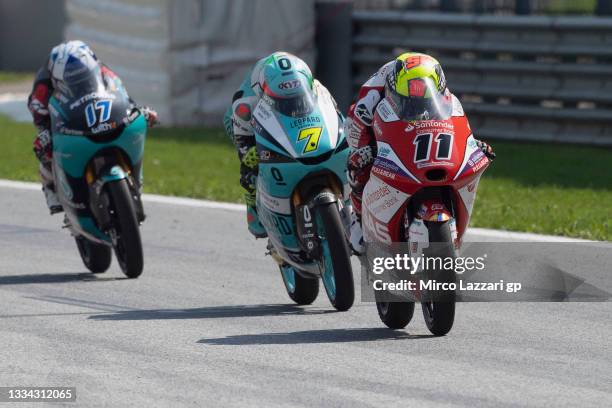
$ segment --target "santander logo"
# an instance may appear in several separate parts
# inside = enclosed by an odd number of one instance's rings
[[[416,123],[416,127],[417,129],[428,128],[440,128],[453,129],[453,124],[446,121],[438,121],[432,120],[430,121],[421,121]]]

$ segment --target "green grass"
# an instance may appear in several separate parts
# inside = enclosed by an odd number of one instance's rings
[[[612,240],[612,150],[562,145],[544,145],[495,141],[493,145],[499,157],[485,174],[480,185],[471,226],[550,234],[601,240]],[[153,129],[147,141],[144,167],[146,192],[238,202],[242,201],[242,190],[238,183],[238,161],[233,147],[221,130],[189,129]],[[33,126],[26,124],[19,124],[0,116],[0,178],[37,181],[36,161],[31,151],[31,143],[34,133]]]
[[[596,6],[597,0],[552,0],[542,9],[547,14],[563,14],[567,15],[576,14],[593,14],[595,10]]]
[[[28,72],[18,72],[4,71],[0,71],[0,84],[8,84],[12,83],[28,81],[33,79],[33,74]]]
[[[546,145],[492,141],[498,158],[485,173],[479,188],[471,225],[482,227],[558,235],[600,240],[612,240],[612,150],[608,149],[562,145]]]
[[[167,129],[159,128],[151,131],[147,140],[144,165],[145,185],[145,191],[160,194],[205,198],[220,201],[243,202],[244,191],[239,184],[239,164],[236,151],[226,135],[222,130],[187,129]]]

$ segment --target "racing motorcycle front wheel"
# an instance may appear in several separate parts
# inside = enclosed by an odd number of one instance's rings
[[[143,253],[141,239],[134,201],[126,180],[122,179],[123,180],[113,181],[106,184],[108,190],[111,203],[113,222],[113,245],[116,257],[124,274],[129,278],[136,278],[143,272]]]
[[[431,292],[427,293],[429,300],[421,303],[424,319],[427,327],[431,333],[437,336],[442,336],[448,333],[451,329],[454,322],[456,294],[454,290],[447,290],[445,291]],[[424,250],[425,257],[456,258],[457,254],[453,242],[450,228],[449,221],[444,222],[426,222],[429,234],[430,247]],[[441,283],[445,282],[449,283],[457,281],[453,270],[448,270],[443,268],[439,270],[430,270],[426,272],[430,278],[432,278]]]
[[[320,239],[322,252],[320,261],[323,267],[322,278],[325,289],[329,299],[333,306],[339,311],[346,311],[353,305],[354,299],[354,284],[350,257],[351,253],[344,232],[344,226],[341,219],[337,203],[331,202],[317,205],[314,210],[316,213],[316,223]]]

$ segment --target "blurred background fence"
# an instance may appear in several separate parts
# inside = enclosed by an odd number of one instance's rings
[[[353,13],[354,28],[352,58],[355,90],[380,66],[395,56],[408,50],[428,53],[438,58],[444,68],[451,90],[460,97],[473,127],[481,137],[612,145],[612,19],[595,17],[503,16],[440,13],[411,11],[362,11]]]
[[[110,1],[90,0],[66,0],[66,9],[70,22],[65,31],[65,38],[85,40],[104,61],[120,75],[137,101],[155,106],[165,124],[221,126],[221,113],[231,101],[231,97],[248,70],[256,60],[278,49],[283,49],[301,55],[309,64],[314,62],[314,0],[285,0],[281,2],[269,0],[114,0]]]
[[[47,57],[51,46],[63,41],[63,31],[67,22],[63,0],[0,0],[0,70],[21,71],[32,71],[37,69]]]
[[[598,14],[603,15],[612,13],[610,1],[606,0],[354,0],[354,7],[358,10],[413,10],[473,13],[510,14],[563,14],[567,15],[586,14]]]

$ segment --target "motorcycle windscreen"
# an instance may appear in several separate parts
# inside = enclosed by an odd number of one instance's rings
[[[297,118],[309,115],[315,109],[316,103],[316,97],[310,93],[303,93],[290,97],[269,97],[274,110],[282,115],[293,118]]]
[[[405,91],[408,96],[399,93],[387,85],[385,88],[385,96],[389,102],[399,119],[407,121],[434,120],[444,120],[449,118],[452,113],[452,94],[447,89],[444,94],[440,94],[435,84],[427,78],[410,80]]]
[[[262,99],[255,110],[254,115],[258,123],[266,132],[259,132],[261,136],[267,139],[273,139],[272,144],[283,148],[283,153],[295,158],[302,158],[315,157],[326,154],[335,149],[338,142],[339,119],[331,98],[326,94],[322,94],[313,99],[308,97],[299,102],[293,101],[292,106],[289,110],[292,115],[285,115],[276,109],[280,105],[271,102],[271,98],[266,95]],[[303,114],[295,115],[299,107]]]
[[[96,92],[102,92],[106,89],[100,67],[96,67],[95,69],[87,70],[65,77],[63,85],[60,89],[67,96],[74,99],[74,98]]]
[[[99,69],[86,72],[67,81],[62,88],[56,90],[50,102],[50,111],[53,131],[57,133],[92,136],[105,134],[117,130],[124,125],[130,114],[131,105],[127,94],[124,88],[119,88],[114,84],[107,84],[103,78]]]

